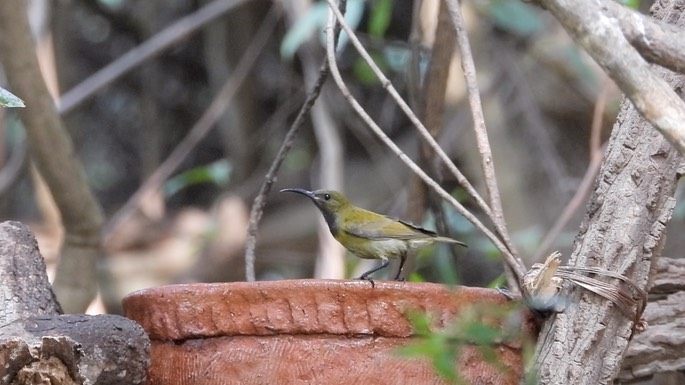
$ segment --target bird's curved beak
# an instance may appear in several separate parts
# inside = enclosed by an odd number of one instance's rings
[[[316,201],[316,197],[313,192],[305,189],[297,188],[288,188],[280,190],[280,192],[292,192],[307,196],[308,197],[313,200]]]

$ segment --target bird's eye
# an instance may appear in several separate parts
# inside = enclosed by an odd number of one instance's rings
[[[330,194],[324,194],[323,196],[324,200],[328,201],[328,199],[329,201],[331,197]]]

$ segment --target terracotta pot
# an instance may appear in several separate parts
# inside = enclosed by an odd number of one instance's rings
[[[435,371],[427,359],[401,357],[397,353],[398,348],[414,342],[412,326],[406,315],[408,310],[426,311],[435,315],[437,324],[445,324],[471,304],[505,304],[507,300],[495,290],[461,287],[451,290],[442,285],[429,283],[377,282],[375,288],[365,281],[317,280],[288,280],[278,281],[177,285],[151,288],[132,293],[123,300],[125,315],[141,324],[152,340],[151,365],[148,372],[148,385],[276,384],[281,385],[308,384],[337,384],[396,385],[447,384]],[[468,346],[462,350],[455,364],[462,378],[472,384],[518,384],[523,370],[520,347],[513,344],[496,346],[497,365],[482,362],[479,347]]]

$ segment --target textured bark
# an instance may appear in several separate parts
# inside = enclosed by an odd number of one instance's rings
[[[83,315],[60,315],[61,311],[49,284],[43,259],[38,250],[36,240],[25,225],[17,222],[5,222],[0,225],[0,385],[40,384],[47,383],[55,385],[80,384],[139,384],[145,379],[150,347],[150,341],[140,326],[123,317],[108,315],[91,316]]]
[[[676,293],[680,291],[685,291],[685,259],[663,258],[659,260],[659,262],[649,293],[652,295],[666,295]]]
[[[644,317],[649,325],[646,331],[635,336],[627,349],[619,377],[622,380],[631,380],[650,377],[660,372],[677,371],[685,370],[685,341],[683,337],[685,330],[685,292],[678,292],[657,301],[648,304]]]
[[[649,326],[644,332],[635,335],[626,352],[620,374],[618,378],[625,381],[647,378],[661,372],[685,370],[685,322],[685,259],[660,258],[650,293],[651,298],[644,315],[645,320]]]
[[[620,21],[607,10],[604,4],[613,0],[538,0],[541,5],[550,11],[571,35],[576,43],[582,46],[616,83],[639,112],[680,151],[685,154],[685,103],[646,61],[642,54],[633,47],[621,27]],[[685,0],[663,0],[666,7],[662,8],[661,3],[656,3],[655,8],[668,10],[654,16],[658,19],[667,19],[666,14],[678,18],[685,3]],[[667,21],[675,23],[676,19]]]
[[[628,100],[624,99],[620,113],[611,136],[603,164],[571,257],[569,265],[601,267],[626,276],[642,287],[647,287],[651,269],[655,269],[665,238],[665,228],[675,205],[673,196],[678,176],[677,169],[682,159],[668,141],[643,119]],[[563,292],[568,296],[569,307],[546,322],[540,335],[537,353],[540,382],[544,384],[608,384],[617,375],[634,325],[609,301],[581,289],[567,286]],[[661,68],[651,68],[682,96],[685,77]],[[657,4],[655,10],[658,18],[668,19],[677,18],[678,24],[685,22],[681,12],[672,8],[663,9]]]
[[[0,225],[0,325],[4,325],[19,319],[33,316],[61,314],[61,310],[50,287],[44,261],[40,254],[36,240],[26,226],[18,222],[5,222]]]
[[[617,1],[607,1],[602,4],[618,21],[624,34],[629,41],[648,61],[665,67],[677,72],[685,72],[685,41],[682,37],[684,30],[673,25],[654,20],[644,15],[638,14]]]

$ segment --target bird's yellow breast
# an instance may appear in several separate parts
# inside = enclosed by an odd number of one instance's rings
[[[399,239],[373,239],[363,238],[341,231],[335,231],[334,237],[348,250],[352,253],[361,258],[368,259],[393,259],[398,258],[403,254],[407,253],[409,246],[407,241]]]

